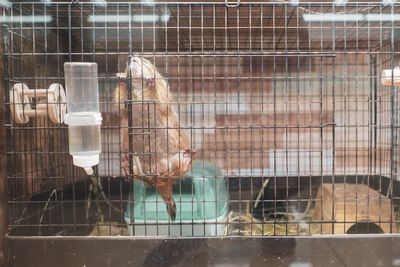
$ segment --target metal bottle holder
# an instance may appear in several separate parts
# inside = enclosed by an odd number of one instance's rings
[[[11,114],[14,122],[18,124],[25,124],[29,122],[30,118],[35,117],[45,117],[49,116],[52,122],[59,124],[64,122],[64,116],[66,113],[66,95],[64,89],[61,84],[57,83],[51,84],[48,89],[31,89],[24,83],[16,83],[10,90],[10,98]],[[36,98],[36,109],[32,108],[32,98]]]

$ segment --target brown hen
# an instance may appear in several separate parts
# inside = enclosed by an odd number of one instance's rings
[[[132,97],[131,102],[132,118],[131,133],[133,138],[131,147],[129,147],[128,126],[128,110],[126,103],[128,96],[127,83],[122,82],[116,89],[114,95],[115,102],[119,103],[121,118],[121,125],[122,153],[121,166],[128,175],[129,173],[129,159],[128,152],[134,153],[132,165],[133,177],[142,181],[147,185],[156,187],[166,204],[168,213],[172,221],[176,219],[176,206],[172,194],[173,184],[189,170],[195,152],[189,148],[189,140],[187,131],[181,127],[178,115],[172,108],[172,97],[167,83],[151,62],[143,57],[130,57],[128,64],[128,70],[131,74]]]

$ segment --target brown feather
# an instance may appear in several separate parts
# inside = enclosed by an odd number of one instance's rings
[[[181,127],[178,115],[172,108],[173,97],[165,80],[150,61],[136,57],[131,60],[130,66],[132,75],[132,124],[133,142],[132,147],[129,147],[128,129],[128,111],[125,106],[125,101],[128,95],[126,83],[120,83],[114,93],[114,100],[119,106],[121,117],[121,124],[122,152],[132,152],[138,155],[144,175],[142,176],[138,173],[133,173],[134,177],[141,180],[146,184],[150,186],[155,186],[164,200],[171,219],[174,220],[176,215],[176,210],[175,203],[172,196],[172,185],[187,172],[190,167],[192,158],[192,153],[189,147],[189,139],[187,131]],[[143,80],[142,77],[148,77]]]

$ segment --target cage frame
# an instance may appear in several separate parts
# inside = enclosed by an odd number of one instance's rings
[[[57,252],[51,256],[60,256],[66,259],[72,253],[77,261],[82,263],[87,260],[88,255],[74,255],[86,248],[93,257],[95,252],[106,247],[108,251],[118,253],[122,247],[127,247],[132,246],[138,250],[145,246],[151,248],[155,248],[162,242],[174,244],[168,249],[179,249],[181,244],[175,240],[170,238],[150,238],[128,237],[121,238],[111,237],[106,238],[98,237],[25,237],[7,236],[8,245],[7,250],[9,258],[13,264],[17,264],[19,260],[23,261],[18,254],[18,250],[22,247],[24,247],[33,254],[44,255],[45,248],[51,244],[55,246]],[[337,249],[344,248],[349,251],[360,246],[366,250],[359,249],[358,252],[370,260],[372,259],[367,255],[371,253],[365,246],[376,246],[377,239],[389,252],[391,258],[396,259],[396,248],[400,248],[400,234],[379,235],[367,234],[369,235],[354,237],[315,236],[307,237],[270,237],[264,236],[259,238],[249,237],[222,237],[223,241],[218,238],[182,238],[182,242],[188,244],[188,247],[196,247],[199,242],[208,242],[217,248],[211,253],[215,258],[220,260],[227,255],[221,247],[226,245],[231,247],[242,248],[244,243],[248,243],[250,248],[246,249],[245,254],[252,255],[251,244],[265,245],[267,249],[260,249],[260,254],[274,255],[275,251],[268,250],[267,241],[279,247],[288,246],[286,242],[294,242],[300,244],[315,244],[316,249],[322,251],[328,242],[332,242]],[[392,103],[392,114],[397,114],[397,109],[393,103],[395,102],[397,91],[393,88]],[[277,4],[282,5],[282,2],[240,2],[240,4]],[[0,201],[0,212],[7,209],[7,205],[4,205],[4,201]],[[391,161],[394,163],[392,167],[396,167],[397,160],[391,152]],[[2,172],[0,181],[6,182],[7,175]],[[107,259],[109,255],[99,256],[98,254],[96,260]],[[394,151],[397,145],[392,138],[391,150]],[[359,263],[358,259],[347,259],[346,262]],[[0,162],[6,162],[6,156],[2,154],[0,157]],[[398,125],[396,118],[392,116],[392,125]],[[130,250],[125,248],[123,254],[129,255]],[[395,137],[398,133],[392,128],[392,136]],[[3,228],[6,223],[0,224],[0,235]],[[204,2],[190,2],[190,4],[204,4]],[[168,2],[168,4],[183,4],[180,2]],[[393,168],[390,173],[397,173],[397,169]],[[340,261],[338,257],[332,256],[332,259]],[[133,253],[130,259],[134,260],[138,255],[133,256]],[[221,4],[221,2],[214,2],[206,4]],[[116,243],[120,244],[114,248],[110,247]],[[2,188],[2,183],[0,183],[0,197]],[[65,4],[65,2],[58,2],[54,4],[60,3]],[[328,4],[325,2],[321,2],[320,4]],[[234,255],[228,254],[231,256],[235,259]],[[164,1],[159,4],[166,4]],[[73,244],[78,245],[75,248]],[[209,253],[204,250],[203,253]],[[61,251],[67,248],[64,252]],[[311,4],[318,4],[314,2]]]

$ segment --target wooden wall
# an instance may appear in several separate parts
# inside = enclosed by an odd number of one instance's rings
[[[86,5],[71,7],[71,28],[68,28],[68,4],[47,7],[48,15],[53,16],[56,27],[43,30],[21,29],[15,24],[11,29],[10,84],[23,81],[36,88],[47,87],[50,83],[62,81],[64,61],[96,61],[99,65],[104,122],[102,163],[99,167],[103,176],[121,175],[118,165],[119,152],[118,121],[116,108],[111,101],[111,92],[116,82],[115,73],[122,70],[129,52],[143,54],[155,63],[168,81],[177,101],[176,109],[180,112],[182,124],[190,130],[193,144],[201,158],[215,162],[229,174],[304,175],[371,173],[387,174],[389,163],[389,142],[390,95],[382,88],[378,86],[375,100],[374,85],[380,78],[369,78],[376,64],[378,75],[383,67],[378,63],[372,63],[368,50],[379,51],[390,36],[390,27],[379,27],[380,24],[358,25],[357,32],[349,24],[337,23],[335,33],[331,23],[312,25],[301,20],[304,10],[290,5],[256,6],[241,5],[238,9],[226,9],[224,5],[213,6],[207,5],[197,8],[193,6],[167,6],[171,16],[167,24],[147,25],[119,23],[93,24],[86,19],[92,14],[127,15],[126,5],[108,5],[107,9]],[[81,170],[72,167],[71,158],[68,154],[66,125],[53,125],[49,120],[40,119],[23,126],[11,124],[12,145],[9,149],[11,195],[19,197],[81,179]],[[133,14],[142,14],[141,6],[133,6]],[[32,12],[28,4],[25,11],[17,9],[13,12]],[[157,6],[157,12],[164,12],[165,6]],[[201,15],[210,18],[215,13],[215,19],[202,20]],[[145,13],[154,11],[152,7],[145,7]],[[41,8],[36,7],[35,12],[41,12]],[[390,12],[389,7],[381,12]],[[328,6],[326,12],[333,10]]]
[[[320,59],[303,57],[296,60],[291,60],[281,59],[275,72],[271,72],[270,60],[255,56],[227,57],[192,56],[151,58],[168,80],[176,101],[175,109],[180,112],[181,124],[188,128],[192,138],[192,146],[198,150],[198,156],[203,159],[215,162],[228,173],[240,175],[301,175],[366,174],[371,173],[388,175],[390,159],[390,134],[387,128],[390,124],[390,105],[389,92],[379,85],[379,77],[370,78],[372,70],[382,67],[373,65],[368,54],[344,55],[336,56],[335,61],[329,57]],[[104,138],[103,163],[109,167],[100,167],[104,175],[115,174],[119,172],[117,165],[114,161],[118,159],[118,131],[106,130]],[[117,113],[104,115],[114,119],[105,120],[106,124],[113,121],[113,126],[118,127]],[[267,67],[251,67],[253,62],[265,62]],[[115,107],[105,104],[103,110],[115,111]],[[378,88],[375,96],[374,89],[375,83]],[[110,156],[107,151],[115,153]],[[111,101],[110,97],[104,100]]]

